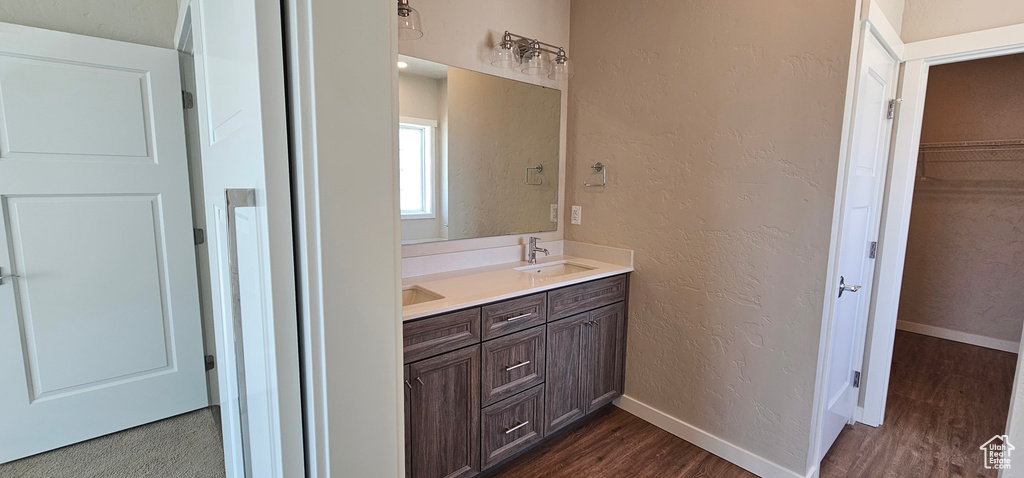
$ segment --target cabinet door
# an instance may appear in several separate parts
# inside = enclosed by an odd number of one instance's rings
[[[584,416],[586,409],[583,401],[581,372],[583,347],[585,339],[584,330],[589,320],[589,314],[585,313],[548,324],[546,372],[545,423],[545,437]]]
[[[410,366],[406,364],[403,368],[404,382],[404,420],[405,442],[405,467],[407,476],[412,476],[412,465],[411,428],[412,430],[411,415],[412,385],[410,381]]]
[[[418,362],[409,365],[410,388],[411,466],[406,475],[416,478],[459,478],[475,476],[479,473],[480,457],[480,346],[476,345]]]
[[[620,395],[622,390],[623,342],[625,309],[623,302],[589,312],[589,320],[584,327],[585,336],[583,360],[583,391],[585,411],[587,413],[609,403]]]

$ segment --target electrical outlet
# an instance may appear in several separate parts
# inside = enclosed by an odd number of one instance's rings
[[[558,221],[558,205],[556,204],[551,204],[550,207],[550,212],[549,221],[553,223],[557,223]]]
[[[571,224],[580,225],[581,223],[582,207],[574,205],[571,210]]]

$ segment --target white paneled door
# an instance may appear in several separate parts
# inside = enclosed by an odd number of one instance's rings
[[[206,388],[177,53],[169,50],[5,24],[0,24],[0,268],[0,340],[0,463],[207,406]]]
[[[892,113],[895,107],[894,96],[898,65],[870,30],[865,30],[856,93],[852,136],[844,194],[838,269],[841,279],[832,290],[838,295],[830,327],[824,410],[819,461],[827,452],[845,426],[852,421],[858,398],[859,377],[862,367],[867,320],[874,277],[875,242],[878,237],[892,126]]]

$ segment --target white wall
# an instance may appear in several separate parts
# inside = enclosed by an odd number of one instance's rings
[[[4,22],[160,47],[173,48],[174,31],[178,14],[177,0],[4,0],[0,4],[0,22]]]
[[[306,440],[312,476],[404,477],[404,444],[401,329],[397,156],[398,88],[395,3],[377,0],[296,0],[288,2],[290,85],[295,183],[301,326],[304,338]]]
[[[421,13],[425,35],[417,40],[399,42],[399,53],[453,66],[565,90],[567,85],[541,77],[525,75],[517,71],[497,69],[489,64],[490,49],[505,31],[536,37],[542,41],[567,47],[571,59],[573,54],[569,41],[570,0],[524,0],[509,2],[454,0],[417,0],[411,5]],[[561,135],[559,150],[559,208],[563,218],[555,232],[452,241],[402,246],[402,256],[407,257],[434,254],[445,252],[522,244],[531,235],[539,237],[544,241],[563,239],[564,218],[568,208],[564,205],[566,108],[567,95],[562,94]],[[582,182],[584,177],[570,179]]]

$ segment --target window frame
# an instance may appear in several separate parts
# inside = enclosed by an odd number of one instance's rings
[[[399,130],[404,128],[415,129],[423,131],[423,157],[421,161],[423,170],[422,199],[423,209],[412,211],[402,210],[399,203],[401,220],[436,219],[436,195],[435,191],[436,179],[436,130],[439,123],[435,120],[412,117],[400,116],[399,123]]]

